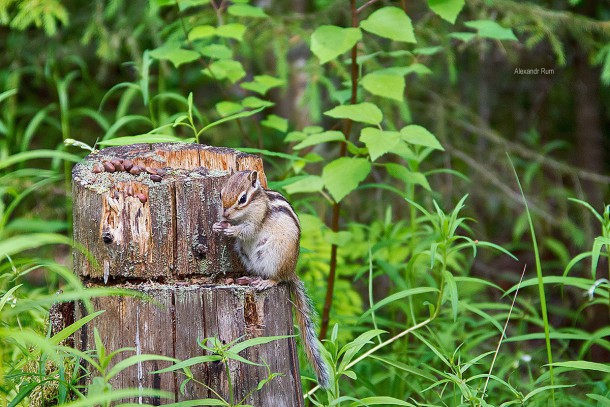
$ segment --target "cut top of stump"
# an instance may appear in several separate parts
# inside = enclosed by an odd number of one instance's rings
[[[74,167],[72,175],[73,187],[74,239],[85,250],[75,252],[75,272],[87,280],[103,280],[150,279],[167,282],[188,277],[197,277],[211,282],[221,275],[238,273],[241,267],[232,252],[231,243],[227,238],[212,231],[212,225],[221,218],[220,192],[225,181],[234,172],[244,170],[257,170],[263,187],[267,185],[261,158],[232,149],[181,143],[162,143],[158,144],[140,144],[107,148],[88,156]]]

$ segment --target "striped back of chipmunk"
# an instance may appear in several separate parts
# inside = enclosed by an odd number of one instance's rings
[[[288,216],[294,223],[297,227],[300,235],[300,222],[293,208],[283,195],[275,191],[269,190],[265,190],[266,195],[269,199],[269,207],[272,214],[282,214]]]

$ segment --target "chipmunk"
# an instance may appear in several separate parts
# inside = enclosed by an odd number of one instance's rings
[[[315,370],[320,386],[327,389],[330,385],[328,366],[321,355],[312,318],[315,312],[303,282],[298,277],[295,271],[299,252],[300,226],[299,220],[293,209],[286,199],[278,192],[263,189],[258,178],[258,171],[240,171],[231,176],[221,191],[221,197],[223,210],[221,221],[213,224],[213,230],[235,239],[234,248],[247,271],[255,277],[243,277],[236,280],[240,284],[250,284],[260,291],[274,286],[281,282],[287,283],[295,300],[296,316],[304,347],[308,358]]]

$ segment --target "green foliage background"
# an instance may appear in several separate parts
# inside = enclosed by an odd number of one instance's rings
[[[304,226],[298,270],[320,311],[336,381],[330,392],[312,391],[308,399],[313,405],[610,405],[610,268],[607,258],[610,247],[608,139],[610,124],[610,7],[601,2],[478,0],[381,1],[309,0],[289,1],[151,0],[65,1],[9,0],[0,3],[0,405],[103,405],[138,393],[139,389],[112,390],[111,354],[100,340],[94,354],[82,354],[64,341],[91,317],[52,337],[46,319],[52,303],[103,295],[130,295],[126,292],[85,290],[71,272],[70,167],[92,148],[137,142],[186,141],[238,148],[263,155],[271,187],[289,196]],[[96,366],[89,388],[78,387],[83,372],[73,367],[82,358]],[[203,348],[224,355],[228,349]]]

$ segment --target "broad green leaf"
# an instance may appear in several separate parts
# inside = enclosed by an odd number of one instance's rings
[[[188,37],[191,41],[216,35],[216,28],[212,26],[208,25],[200,25],[202,26],[197,26],[195,27],[189,32]]]
[[[212,63],[206,69],[202,70],[204,74],[213,78],[219,80],[227,79],[233,83],[235,83],[246,75],[246,73],[241,63],[237,61],[233,60],[220,60]]]
[[[465,0],[428,0],[429,8],[442,18],[450,23],[454,24],[457,17],[465,4]]]
[[[170,4],[179,6],[179,10],[182,11],[186,10],[189,8],[201,6],[209,3],[211,1],[209,0],[181,0],[177,3],[175,1],[170,3]]]
[[[223,45],[219,44],[212,44],[197,49],[202,54],[208,57],[215,59],[229,59],[233,57],[233,53],[231,49]]]
[[[377,128],[367,127],[362,129],[360,139],[367,147],[372,161],[376,160],[383,155],[393,150],[397,144],[401,142],[400,133],[395,131],[382,131]]]
[[[477,30],[477,34],[481,37],[498,40],[504,40],[519,41],[515,35],[512,30],[513,29],[503,27],[496,22],[491,20],[475,20],[473,21],[469,21],[465,23],[466,26]]]
[[[284,138],[284,142],[288,143],[289,142],[294,142],[301,141],[308,137],[306,133],[297,131],[293,131],[289,133],[288,133],[286,137]]]
[[[226,38],[230,38],[234,39],[238,41],[242,41],[246,28],[243,24],[235,23],[228,24],[222,25],[216,28],[216,35]]]
[[[333,161],[325,166],[322,173],[322,178],[327,189],[336,202],[340,202],[343,198],[356,188],[368,175],[371,169],[371,164],[367,159],[361,158],[355,158],[343,157]]]
[[[431,191],[431,188],[424,174],[417,172],[413,172],[408,169],[404,166],[400,164],[394,163],[388,163],[384,165],[387,170],[389,175],[393,177],[401,180],[407,184],[416,184],[420,185],[426,189],[426,190]]]
[[[434,47],[429,47],[417,48],[413,50],[413,54],[418,55],[424,55],[428,56],[438,54],[436,53],[442,52],[444,48],[440,46],[432,46]]]
[[[216,109],[220,115],[221,116],[227,116],[236,113],[240,111],[244,108],[241,104],[236,103],[227,101],[221,101],[215,105]]]
[[[322,25],[315,30],[311,37],[311,51],[320,59],[320,63],[323,64],[334,59],[352,48],[362,37],[361,31],[357,28],[344,28],[332,25]]]
[[[283,133],[287,132],[288,126],[288,120],[274,114],[270,114],[267,118],[261,121],[261,125],[277,130]]]
[[[185,63],[188,63],[196,60],[199,58],[199,54],[195,51],[182,49],[177,43],[168,43],[150,52],[149,55],[159,60],[169,60],[176,68]]]
[[[361,28],[376,35],[396,41],[412,43],[416,42],[411,21],[405,12],[401,9],[397,7],[384,7],[372,13],[366,20],[360,23]]]
[[[350,119],[354,121],[375,125],[379,125],[383,119],[383,115],[380,109],[376,105],[366,102],[364,103],[338,106],[328,111],[324,112],[325,115],[335,118],[344,119]]]
[[[244,98],[241,103],[244,107],[249,108],[269,107],[274,106],[274,103],[266,100],[264,100],[254,96],[249,96],[245,98]]]
[[[434,135],[422,126],[414,125],[410,125],[401,129],[400,133],[403,140],[410,144],[419,145],[432,148],[438,150],[444,151],[444,148],[440,144]]]
[[[248,90],[251,90],[260,94],[263,95],[270,89],[276,87],[284,85],[285,81],[284,80],[267,75],[260,75],[254,77],[254,81],[250,82],[242,83],[241,87]]]
[[[158,134],[141,134],[143,135],[129,136],[116,138],[102,141],[98,142],[99,145],[106,146],[121,146],[130,144],[145,143],[153,143],[176,142],[183,142],[185,140],[172,135]]]
[[[284,186],[285,191],[290,194],[308,192],[317,192],[321,191],[324,186],[324,183],[321,177],[317,176],[306,176],[308,177],[299,180],[291,184]]]
[[[352,237],[352,233],[348,231],[343,231],[335,232],[331,230],[327,230],[324,234],[324,240],[331,244],[339,247],[343,247],[351,241]]]
[[[229,7],[227,11],[230,15],[238,17],[242,17],[261,18],[267,17],[267,15],[261,8],[257,7],[247,4],[234,4]]]
[[[398,101],[402,101],[404,97],[405,81],[402,75],[383,74],[372,73],[364,76],[361,80],[361,84],[365,90],[374,95],[384,97]]]
[[[324,132],[310,135],[301,142],[293,147],[294,150],[300,150],[304,148],[323,143],[327,142],[340,141],[344,141],[345,138],[342,132],[338,131],[328,131]]]
[[[457,39],[464,42],[468,42],[472,40],[472,39],[476,37],[476,34],[469,32],[454,32],[449,34],[449,37]]]

